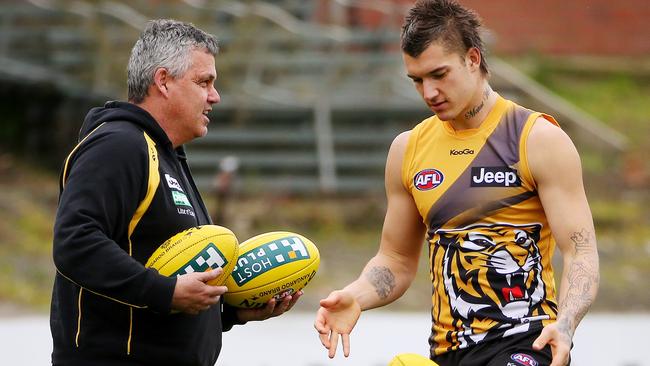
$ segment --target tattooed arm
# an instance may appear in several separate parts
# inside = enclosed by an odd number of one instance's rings
[[[577,151],[567,135],[560,129],[541,118],[536,123],[531,132],[528,143],[528,157],[531,171],[537,183],[538,192],[554,237],[563,256],[563,268],[560,287],[558,318],[556,322],[546,327],[533,345],[538,349],[550,344],[553,354],[553,366],[564,365],[568,362],[572,339],[577,326],[585,315],[596,296],[599,282],[599,265],[594,226],[583,186],[580,160]]]
[[[379,251],[367,264],[358,279],[341,290],[332,292],[327,298],[321,301],[314,325],[319,334],[320,341],[327,350],[330,358],[335,356],[339,335],[342,340],[344,355],[349,356],[349,336],[362,311],[387,304],[400,297],[410,285],[417,271],[419,255],[422,249],[425,228],[412,198],[401,183],[401,169],[405,146],[408,139],[408,132],[397,136],[390,149],[386,167],[387,211],[382,232]]]

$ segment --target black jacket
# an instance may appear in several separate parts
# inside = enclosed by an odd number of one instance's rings
[[[52,357],[54,365],[214,365],[220,351],[222,328],[231,328],[234,319],[232,308],[223,313],[218,305],[197,315],[169,314],[176,279],[162,276],[143,265],[158,246],[175,234],[190,227],[212,223],[191,176],[182,147],[174,149],[166,134],[149,113],[133,104],[109,101],[104,107],[91,109],[80,132],[80,142],[67,159],[61,173],[61,189],[54,230],[53,255],[57,271],[53,291],[50,320],[54,346]]]

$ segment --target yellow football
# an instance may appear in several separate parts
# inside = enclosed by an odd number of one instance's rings
[[[256,236],[247,240],[240,245],[239,254],[236,265],[225,284],[228,288],[228,292],[224,296],[224,301],[233,306],[243,308],[256,308],[264,306],[271,298],[281,299],[304,288],[315,275],[320,263],[320,256],[317,247],[308,239],[301,235],[290,232],[271,232]]]
[[[202,225],[185,230],[175,235],[163,243],[150,257],[145,266],[157,269],[160,274],[167,276],[177,276],[194,272],[203,272],[221,267],[224,273],[207,283],[211,285],[223,285],[235,265],[239,252],[238,240],[232,231],[224,227],[213,225]]]
[[[396,356],[389,362],[388,366],[438,366],[438,364],[428,358],[418,354],[410,353],[404,353]]]

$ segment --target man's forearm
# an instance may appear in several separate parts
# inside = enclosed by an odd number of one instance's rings
[[[378,297],[382,300],[388,299],[393,292],[395,288],[395,276],[388,266],[374,266],[370,268],[364,274],[365,279],[373,286]]]
[[[400,297],[406,290],[412,281],[414,274],[408,267],[401,264],[393,263],[389,263],[375,256],[366,266],[358,279],[354,282],[347,286],[344,290],[351,292],[363,310],[374,308],[388,304]]]
[[[598,254],[596,248],[595,236],[593,232],[583,229],[582,231],[573,233],[571,239],[575,246],[575,253],[565,261],[565,268],[563,273],[562,286],[567,288],[562,290],[562,295],[560,299],[558,318],[558,324],[561,331],[567,336],[572,337],[577,326],[587,312],[596,297],[599,283],[599,271]]]

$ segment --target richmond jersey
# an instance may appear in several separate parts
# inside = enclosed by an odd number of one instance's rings
[[[540,116],[557,125],[552,117],[531,111],[499,96],[495,105],[478,129],[455,131],[449,123],[434,117],[424,120],[412,130],[406,149],[402,171],[403,184],[412,195],[427,229],[431,280],[433,285],[432,306],[432,333],[429,341],[432,355],[471,346],[480,342],[541,328],[555,319],[557,312],[556,294],[551,261],[555,245],[527,163],[526,148],[527,137],[535,120]]]

